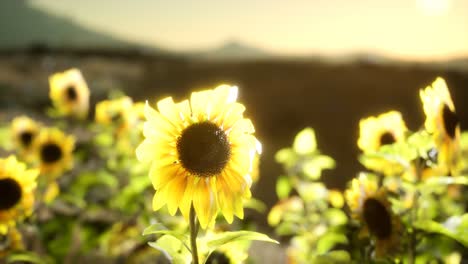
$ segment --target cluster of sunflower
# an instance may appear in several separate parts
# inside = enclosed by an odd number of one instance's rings
[[[277,160],[285,165],[287,177],[281,177],[278,183],[278,196],[284,199],[272,209],[269,216],[270,224],[276,226],[279,234],[293,236],[288,253],[290,263],[308,263],[315,258],[317,263],[346,263],[351,259],[365,263],[441,263],[458,263],[468,257],[468,223],[466,186],[468,185],[468,133],[461,133],[460,124],[455,112],[455,108],[445,81],[439,76],[431,86],[421,89],[420,94],[426,119],[423,128],[415,132],[408,131],[400,112],[392,111],[360,120],[358,146],[362,151],[359,160],[368,171],[361,172],[350,184],[344,195],[347,207],[340,209],[335,220],[340,219],[339,223],[328,225],[323,223],[330,207],[341,208],[343,199],[338,197],[336,207],[332,199],[333,191],[328,190],[322,185],[317,189],[317,177],[313,177],[304,183],[298,175],[308,175],[308,162],[321,156],[318,152],[303,156],[299,148],[304,144],[297,143],[303,135],[298,135],[293,149],[280,150],[277,155]],[[291,185],[300,195],[287,198]],[[323,166],[316,165],[311,172],[318,173]],[[321,208],[322,216],[316,220],[317,208]],[[310,225],[315,219],[316,223],[313,230]],[[316,230],[318,226],[322,227],[320,233]],[[330,231],[333,235],[330,239],[327,235]],[[321,247],[321,242],[327,245]]]
[[[54,74],[49,79],[52,108],[47,111],[48,117],[42,116],[35,120],[26,116],[16,117],[0,130],[3,150],[16,154],[0,162],[0,192],[2,196],[0,211],[0,259],[7,257],[7,262],[24,261],[43,263],[58,263],[69,262],[78,257],[84,259],[108,259],[130,263],[144,263],[167,260],[176,263],[244,263],[252,239],[275,242],[263,234],[250,231],[232,231],[241,225],[227,225],[218,215],[222,215],[229,224],[234,221],[234,217],[243,218],[245,207],[259,202],[252,199],[250,188],[258,178],[258,165],[261,146],[255,137],[253,123],[242,115],[246,108],[236,101],[238,87],[222,85],[214,89],[192,93],[190,100],[174,103],[171,97],[156,102],[135,102],[129,97],[117,92],[110,95],[111,99],[98,102],[95,107],[94,119],[90,119],[90,90],[79,69],[73,69]],[[199,229],[206,230],[198,237]],[[175,215],[179,209],[183,216]]]
[[[135,148],[142,138],[143,103],[135,103],[128,97],[117,94],[110,100],[101,101],[96,105],[94,122],[89,117],[90,103],[90,91],[79,69],[71,69],[64,72],[53,74],[49,79],[51,100],[53,107],[47,111],[48,116],[38,116],[36,120],[24,115],[15,117],[1,128],[1,142],[2,151],[13,155],[5,159],[0,159],[1,178],[0,182],[1,204],[0,213],[0,260],[8,257],[8,261],[22,260],[49,263],[69,261],[77,256],[94,255],[103,257],[132,259],[133,255],[141,257],[146,241],[140,236],[151,217],[151,209],[146,205],[150,202],[151,184],[147,177],[148,167],[138,163],[134,153]]]

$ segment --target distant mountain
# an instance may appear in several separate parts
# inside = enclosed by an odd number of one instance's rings
[[[33,7],[26,0],[0,0],[0,49],[4,50],[15,49],[19,49],[39,46],[51,48],[102,48],[131,49],[140,48],[149,51],[163,51],[160,49],[141,45],[120,39],[109,34],[89,29],[74,22],[72,19],[48,13]]]
[[[210,50],[206,50],[197,52],[186,53],[191,57],[210,60],[233,60],[252,59],[267,58],[275,55],[273,55],[261,49],[251,46],[242,43],[238,41],[231,40],[220,46]]]

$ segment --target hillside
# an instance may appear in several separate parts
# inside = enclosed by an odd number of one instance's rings
[[[76,23],[70,18],[54,15],[30,6],[27,1],[21,0],[5,0],[0,2],[0,49],[4,50],[13,49],[21,49],[28,48],[32,46],[44,46],[50,48],[116,48],[120,49],[139,48],[148,48],[141,45],[122,40],[110,34],[105,33],[86,28]],[[156,50],[157,48],[150,48]]]

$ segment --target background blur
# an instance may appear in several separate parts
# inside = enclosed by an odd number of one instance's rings
[[[220,83],[234,84],[240,87],[240,101],[247,105],[247,115],[253,120],[264,151],[261,161],[261,179],[254,195],[271,206],[277,201],[274,189],[276,178],[283,172],[273,159],[277,149],[291,145],[295,134],[307,125],[315,128],[320,149],[337,160],[337,169],[325,172],[324,181],[331,187],[342,187],[360,168],[356,143],[359,119],[393,109],[401,111],[410,129],[416,130],[423,125],[424,116],[418,90],[428,85],[439,75],[447,79],[463,129],[468,129],[468,0],[355,0],[295,0],[291,1],[261,0],[218,1],[214,0],[182,0],[162,1],[140,0],[80,0],[39,0],[35,1],[1,0],[0,5],[0,120],[8,120],[15,112],[26,111],[31,114],[43,112],[49,105],[47,77],[52,73],[74,67],[81,68],[91,90],[93,103],[106,98],[110,90],[119,89],[136,99],[155,101],[169,94],[180,100],[196,89],[211,88]]]

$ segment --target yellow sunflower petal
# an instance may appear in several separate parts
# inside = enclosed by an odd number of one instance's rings
[[[193,197],[193,205],[199,219],[201,227],[205,229],[213,220],[216,212],[216,194],[212,190],[210,181],[207,177],[206,179],[200,179],[195,183]]]

